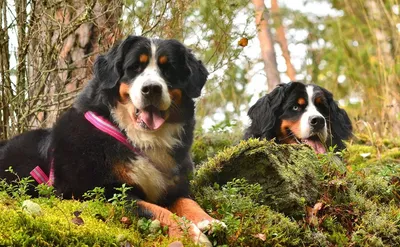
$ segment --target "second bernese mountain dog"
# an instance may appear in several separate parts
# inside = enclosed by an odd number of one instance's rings
[[[328,147],[335,147],[338,152],[346,147],[343,141],[347,139],[352,135],[352,127],[351,122],[345,110],[339,108],[338,104],[334,101],[332,93],[322,87],[312,84],[304,84],[300,82],[292,82],[285,84],[280,84],[270,93],[261,98],[249,109],[248,114],[251,120],[251,125],[247,128],[244,138],[259,138],[274,139],[278,143],[284,143],[288,144],[299,143],[304,143],[309,145],[318,153],[325,153]]]
[[[0,177],[12,181],[16,177],[4,171],[11,165],[19,177],[32,176],[40,183],[45,182],[53,185],[57,192],[66,198],[79,198],[83,193],[96,187],[103,187],[111,197],[115,189],[125,184],[133,188],[127,192],[130,200],[136,200],[140,215],[160,220],[161,224],[168,227],[169,234],[175,236],[182,234],[181,223],[174,215],[190,219],[189,232],[194,241],[211,245],[207,237],[201,232],[215,223],[225,224],[212,218],[200,208],[198,204],[189,198],[189,178],[195,167],[189,153],[193,139],[195,104],[193,99],[199,97],[208,75],[207,71],[200,60],[196,59],[189,49],[176,40],[151,39],[138,36],[129,36],[122,42],[112,48],[108,53],[97,58],[94,65],[94,77],[79,95],[72,107],[59,118],[52,129],[30,131],[20,135],[4,143],[0,150]]]

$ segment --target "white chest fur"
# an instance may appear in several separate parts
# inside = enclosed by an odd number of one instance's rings
[[[166,152],[159,152],[162,150],[152,150],[145,152],[145,157],[140,156],[135,160],[131,160],[132,163],[126,164],[127,175],[133,183],[140,186],[144,192],[146,196],[146,200],[150,202],[155,202],[161,197],[166,194],[168,187],[173,186],[177,182],[178,178],[177,174],[174,174],[176,170],[176,164],[174,159]]]

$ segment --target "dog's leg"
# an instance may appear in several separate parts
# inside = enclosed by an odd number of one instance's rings
[[[212,227],[215,225],[219,225],[226,229],[226,224],[209,216],[194,200],[187,198],[179,198],[170,208],[171,212],[172,212],[179,216],[184,217],[188,219],[194,223],[201,231],[209,230],[213,231]]]
[[[211,242],[208,239],[194,223],[190,222],[187,225],[184,220],[177,215],[175,215],[170,211],[157,205],[143,201],[137,201],[138,207],[139,205],[140,210],[150,214],[150,217],[154,220],[159,220],[162,226],[168,226],[168,232],[169,236],[176,237],[181,237],[183,234],[183,229],[187,228],[189,235],[194,241],[196,243],[200,244],[204,246],[212,246]]]

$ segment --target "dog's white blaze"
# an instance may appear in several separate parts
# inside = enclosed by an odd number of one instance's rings
[[[306,91],[308,98],[308,103],[304,113],[302,114],[300,122],[300,138],[308,138],[312,134],[309,122],[309,118],[312,116],[318,116],[323,117],[323,116],[317,109],[313,101],[314,89],[315,88],[311,85],[307,85],[309,86],[306,86]],[[325,125],[323,129],[323,138],[326,139],[327,137],[327,131],[326,122]]]
[[[129,93],[131,99],[136,108],[141,109],[145,107],[142,93],[141,92],[144,82],[150,82],[158,84],[162,87],[162,92],[160,102],[160,107],[159,105],[160,110],[166,110],[170,107],[171,101],[168,90],[167,82],[162,78],[161,73],[157,64],[156,55],[157,46],[151,41],[151,55],[149,61],[149,63],[141,74],[139,75],[132,81],[131,86]]]

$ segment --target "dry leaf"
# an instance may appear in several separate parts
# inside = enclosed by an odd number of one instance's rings
[[[122,217],[120,221],[122,223],[127,227],[129,227],[132,223],[132,221],[127,217]]]
[[[253,237],[255,237],[263,241],[267,240],[266,239],[266,235],[261,233],[257,233],[259,234],[254,234]]]
[[[75,217],[70,221],[73,223],[79,226],[79,225],[83,225],[84,223],[83,219],[80,217]]]
[[[322,208],[323,207],[323,203],[319,202],[315,204],[313,208],[307,206],[306,209],[307,213],[307,217],[306,220],[310,225],[314,226],[318,225],[318,219],[317,214]]]

